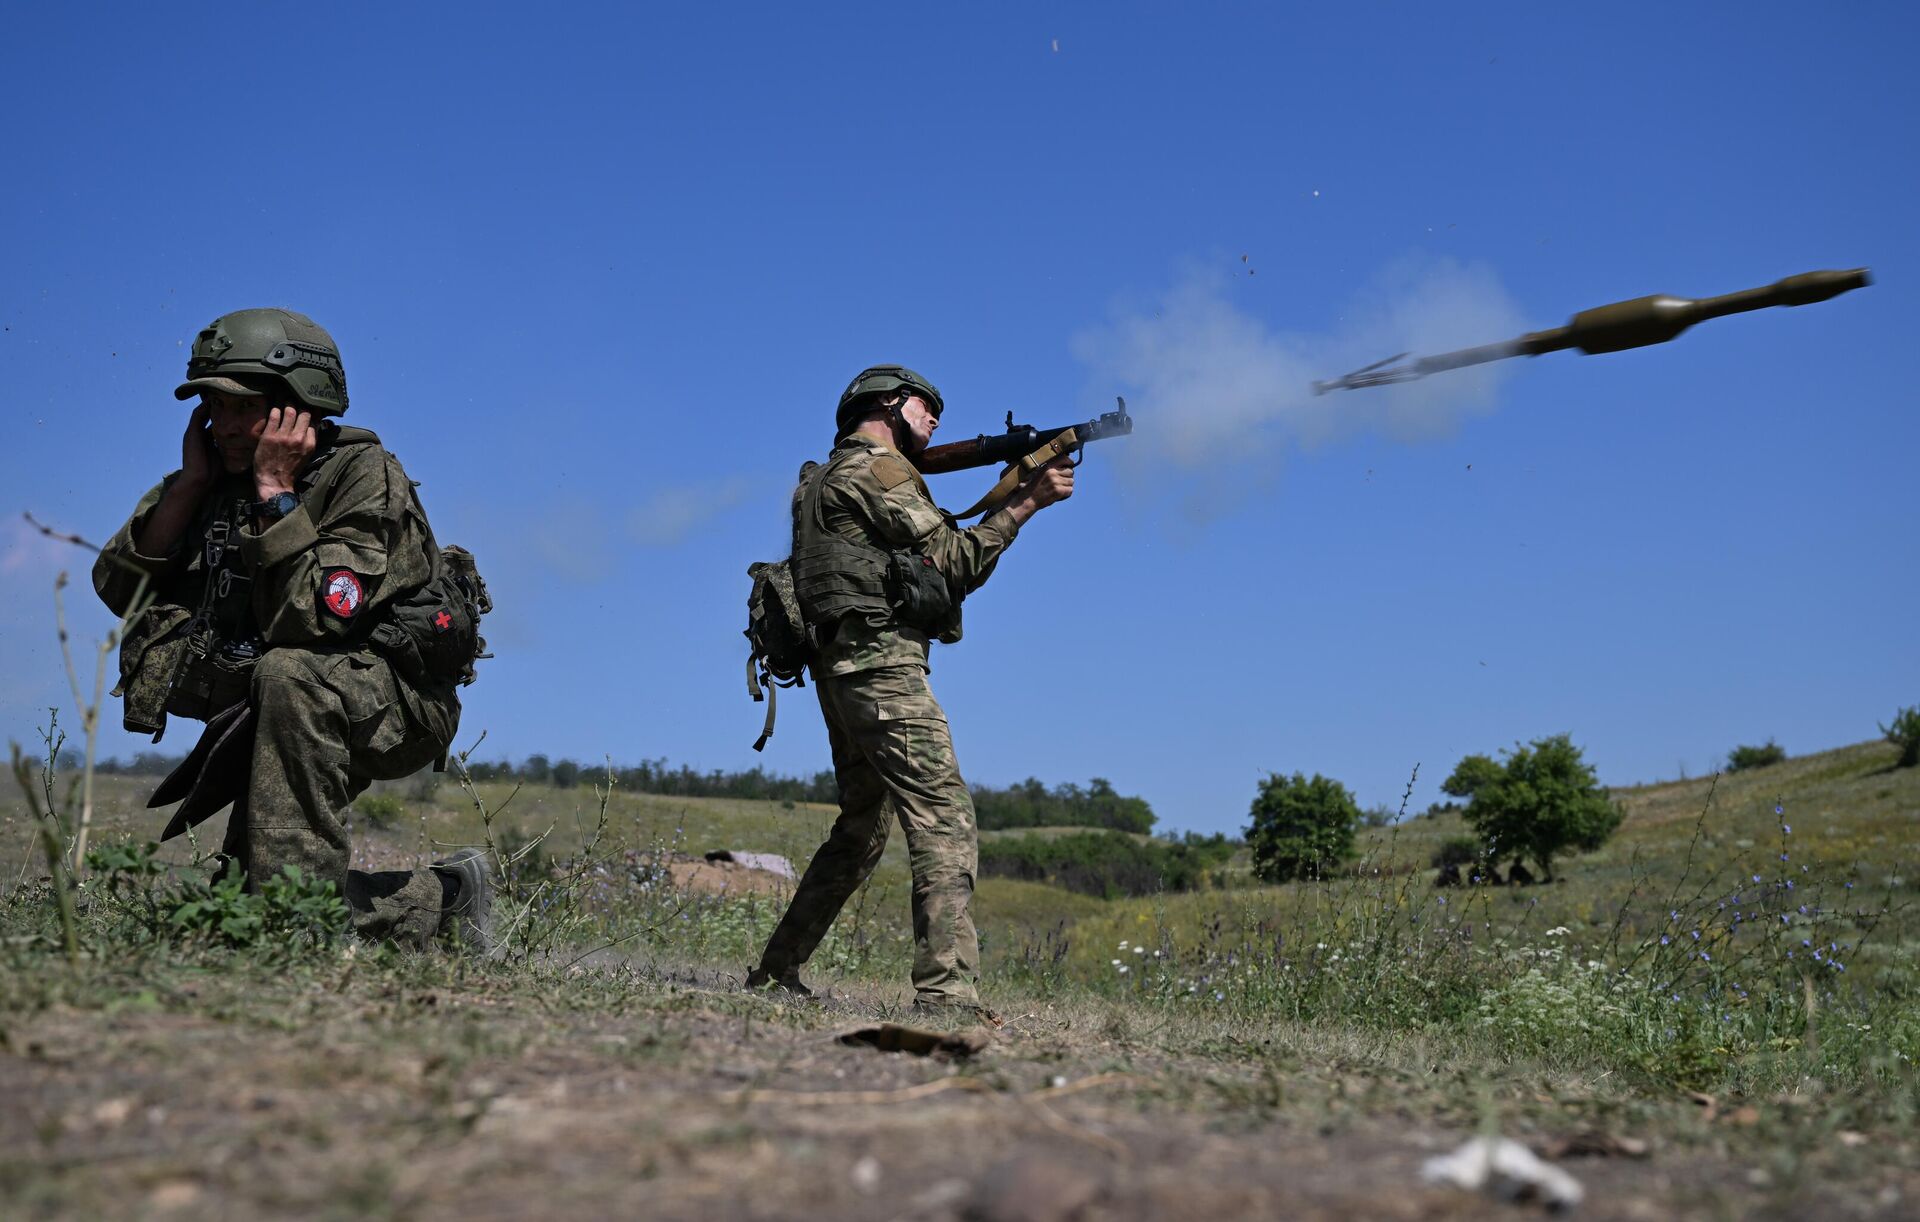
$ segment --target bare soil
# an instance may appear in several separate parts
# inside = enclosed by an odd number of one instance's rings
[[[1469,1138],[1493,1115],[1506,1134],[1541,1145],[1592,1132],[1652,1138],[1649,1158],[1567,1158],[1592,1218],[1915,1216],[1920,1188],[1911,1134],[1821,1134],[1816,1115],[1786,1102],[1708,1109],[1681,1097],[1632,1110],[1568,1082],[1468,1079],[1448,1068],[1281,1032],[1234,1047],[1172,1050],[1119,1015],[1045,1008],[1014,1015],[979,1056],[958,1062],[841,1045],[838,1033],[884,1019],[913,1022],[883,989],[807,1004],[749,995],[712,973],[597,970],[540,987],[437,957],[420,965],[365,955],[286,972],[162,965],[136,970],[83,969],[79,984],[36,976],[0,1017],[0,1195],[9,1217],[382,1217],[482,1219],[527,1217],[1043,1219],[1527,1217],[1540,1209],[1421,1184],[1420,1162]]]

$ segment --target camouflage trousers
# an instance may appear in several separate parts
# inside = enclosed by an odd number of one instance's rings
[[[978,843],[972,799],[958,769],[945,714],[930,690],[923,667],[905,664],[815,680],[828,730],[842,814],[808,865],[790,905],[763,952],[761,966],[776,974],[805,964],[848,899],[869,876],[882,855],[893,819],[899,821],[907,840],[912,880],[912,909],[915,950],[911,979],[920,998],[937,1003],[977,1004],[977,935],[970,911],[977,865]]]
[[[358,936],[421,947],[439,932],[444,904],[442,878],[430,869],[370,872],[349,869],[350,845],[342,817],[350,803],[374,780],[404,777],[436,761],[451,741],[458,717],[457,702],[426,697],[402,687],[386,661],[367,651],[320,651],[281,647],[268,650],[255,665],[251,684],[257,730],[247,791],[230,814],[224,853],[241,863],[250,880],[268,878],[293,864],[312,877],[335,880],[349,908],[352,929]]]

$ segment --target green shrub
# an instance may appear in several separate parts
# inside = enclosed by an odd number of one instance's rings
[[[1886,740],[1902,748],[1896,766],[1909,768],[1920,764],[1920,706],[1911,706],[1897,710],[1890,725],[1879,725]]]
[[[1590,766],[1566,733],[1537,740],[1506,753],[1497,775],[1477,775],[1465,817],[1486,849],[1488,861],[1534,859],[1551,882],[1553,858],[1566,852],[1598,849],[1624,818],[1621,809],[1610,801]],[[1469,757],[1461,766],[1481,757]]]
[[[1471,836],[1456,836],[1445,839],[1435,850],[1430,860],[1432,866],[1443,869],[1451,866],[1457,868],[1481,861],[1483,846]]]
[[[407,809],[406,802],[397,795],[389,793],[369,793],[361,796],[354,801],[353,808],[371,827],[386,827],[405,816]]]
[[[1361,816],[1352,794],[1339,782],[1316,774],[1310,779],[1297,772],[1290,777],[1270,773],[1252,804],[1247,840],[1252,849],[1254,875],[1268,882],[1325,878],[1337,866],[1352,855],[1355,825]]]
[[[1471,754],[1462,759],[1453,772],[1441,786],[1442,792],[1456,798],[1470,798],[1482,786],[1499,780],[1503,773],[1501,765],[1485,754]]]
[[[162,898],[160,909],[169,927],[183,935],[208,939],[241,949],[285,950],[318,946],[333,942],[346,933],[349,913],[333,882],[306,876],[297,866],[287,865],[280,874],[265,880],[257,891],[247,891],[243,873],[234,865],[214,880],[184,879]]]
[[[1764,746],[1738,745],[1728,754],[1728,772],[1737,772],[1760,768],[1782,762],[1787,758],[1787,751],[1770,738]]]

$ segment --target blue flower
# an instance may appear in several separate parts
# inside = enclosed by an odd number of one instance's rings
[[[1666,945],[1670,944],[1670,940],[1669,936],[1663,934],[1660,939],[1660,945]]]
[[[1782,830],[1783,834],[1790,835],[1792,830],[1790,825],[1782,824]],[[1777,808],[1776,813],[1779,813]]]
[[[1761,876],[1757,874],[1752,876],[1752,882],[1756,883],[1760,883],[1762,880]]]
[[[1699,930],[1694,930],[1691,934],[1693,940],[1698,941],[1701,937]]]

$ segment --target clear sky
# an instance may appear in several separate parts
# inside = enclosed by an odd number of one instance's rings
[[[828,447],[835,396],[861,366],[897,360],[933,378],[949,402],[941,438],[1086,418],[1126,393],[1141,432],[1090,451],[1074,499],[1035,518],[968,609],[968,639],[933,656],[965,774],[982,783],[1107,777],[1180,829],[1237,830],[1265,772],[1324,772],[1370,803],[1428,802],[1460,756],[1566,730],[1611,784],[1707,771],[1734,745],[1776,738],[1796,754],[1868,738],[1898,705],[1920,702],[1914,372],[1919,18],[1900,4],[1474,5],[266,5],[15,6],[0,44],[5,176],[0,176],[0,577],[0,729],[23,742],[66,691],[53,634],[52,577],[87,560],[22,530],[19,510],[100,539],[177,459],[187,408],[170,398],[195,331],[225,310],[279,304],[314,315],[343,345],[356,424],[377,430],[418,481],[440,538],[474,550],[499,604],[485,630],[497,653],[468,695],[462,741],[488,731],[484,756],[564,755],[813,772],[828,755],[810,693],[795,693],[764,757],[742,681],[747,563],[785,554],[785,502],[798,464]],[[1867,265],[1878,283],[1829,303],[1710,322],[1669,345],[1611,356],[1556,354],[1413,388],[1307,399],[1299,386],[1420,342],[1485,343],[1627,296],[1718,294],[1809,269]],[[950,508],[972,502],[991,473],[937,477]],[[77,638],[109,626],[83,586],[69,598]],[[105,753],[144,748],[111,714]]]

